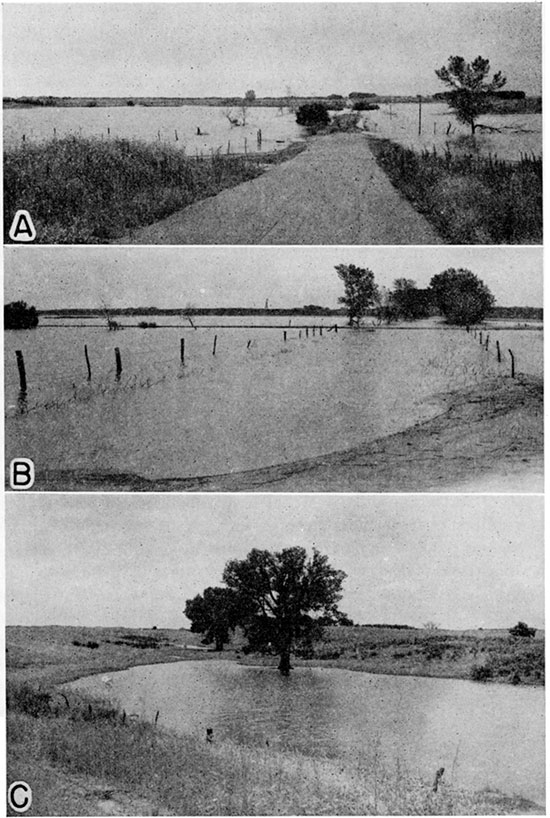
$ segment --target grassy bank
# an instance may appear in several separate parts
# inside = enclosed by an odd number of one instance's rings
[[[421,780],[408,774],[400,763],[382,765],[375,742],[366,742],[364,752],[353,762],[311,758],[269,747],[250,748],[226,740],[209,744],[193,736],[178,736],[125,715],[107,702],[88,698],[66,690],[62,696],[55,686],[84,675],[155,662],[220,658],[220,655],[185,649],[185,645],[196,646],[199,637],[183,631],[47,627],[7,629],[7,692],[8,780],[26,780],[34,788],[31,815],[138,815],[387,814],[521,814],[541,812],[530,802],[489,792],[469,793],[452,788],[451,770],[436,794],[432,789],[433,779]],[[343,644],[341,631],[346,633],[346,650],[353,650],[376,630],[378,645],[419,632],[369,628],[342,628],[329,630],[326,651]],[[227,651],[227,658],[235,658],[235,651]]]
[[[426,151],[418,153],[385,139],[370,138],[369,143],[378,163],[388,175],[392,183],[437,230],[446,242],[457,244],[525,244],[542,242],[542,160],[525,156],[516,164],[473,155],[457,156]]]
[[[6,214],[4,242],[9,242],[10,215],[22,208],[30,212],[37,231],[36,243],[103,243],[161,219],[200,199],[212,196],[224,189],[254,178],[262,173],[263,164],[282,161],[303,148],[297,145],[277,154],[266,156],[225,155],[215,152],[202,158],[185,155],[184,151],[159,143],[151,144],[123,139],[102,140],[78,137],[67,137],[37,144],[24,143],[16,148],[6,148],[4,159],[4,210]]]

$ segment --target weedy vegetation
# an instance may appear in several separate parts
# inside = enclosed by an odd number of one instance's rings
[[[191,156],[169,145],[122,139],[104,140],[72,136],[34,144],[26,142],[16,147],[7,148],[4,157],[4,211],[9,214],[23,208],[32,213],[38,243],[103,243],[124,235],[141,226],[153,223],[199,200],[256,177],[262,173],[264,164],[283,161],[303,147],[292,146],[280,156],[244,155],[225,155],[218,150],[204,156]],[[4,242],[9,240],[7,218]]]
[[[435,150],[418,153],[388,140],[369,137],[369,143],[378,163],[387,174],[395,187],[428,219],[447,242],[457,244],[538,244],[542,242],[542,159],[525,155],[516,163],[505,162],[496,158],[478,156],[471,152],[465,155],[455,155],[448,151],[441,155]]]

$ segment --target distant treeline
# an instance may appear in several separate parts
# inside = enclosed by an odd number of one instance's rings
[[[222,316],[247,316],[251,315],[280,316],[290,315],[305,316],[319,315],[326,316],[342,316],[347,314],[345,309],[331,309],[315,305],[306,305],[302,307],[278,309],[231,307],[205,308],[196,308],[190,307],[182,309],[170,309],[151,307],[143,307],[112,309],[110,312],[117,315],[136,316],[148,315],[181,316],[217,315]],[[61,309],[43,310],[38,311],[42,315],[53,315],[65,317],[72,316],[82,317],[99,315],[104,316],[105,308],[59,308]]]
[[[347,95],[331,94],[320,96],[306,96],[294,95],[279,97],[259,97],[252,99],[219,96],[203,97],[79,97],[34,96],[3,97],[3,108],[26,107],[123,107],[127,106],[158,107],[197,106],[226,107],[238,107],[244,104],[248,107],[290,107],[294,109],[306,103],[317,102],[325,103],[329,108],[343,106],[348,98],[352,103],[362,99],[374,103],[416,103],[419,95],[380,95],[370,92],[360,92],[354,91]],[[521,111],[538,112],[542,111],[542,97],[527,97],[524,91],[501,91],[492,96],[496,109],[511,103],[519,105]],[[422,103],[428,103],[446,101],[448,92],[442,92],[432,95],[421,95]]]
[[[233,307],[176,308],[132,307],[109,310],[113,314],[129,316],[198,316],[205,315],[228,316],[250,316],[254,315],[267,316],[344,316],[348,314],[344,308],[332,309],[316,305],[305,305],[301,307],[284,308],[276,309]],[[489,314],[488,318],[534,320],[543,321],[543,308],[512,306],[514,307],[493,307]],[[37,310],[40,315],[71,317],[105,316],[105,308],[65,308],[46,310]],[[377,310],[370,310],[368,314],[374,316]],[[429,314],[436,315],[436,310],[430,310]],[[428,291],[420,290],[421,295]]]
[[[490,318],[500,318],[521,319],[543,321],[543,308],[525,307],[513,306],[515,307],[493,307],[489,315]]]

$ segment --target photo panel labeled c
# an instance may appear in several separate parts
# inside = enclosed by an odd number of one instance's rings
[[[32,802],[28,815],[110,815],[516,815],[545,814],[544,501],[541,496],[375,495],[88,494],[14,493],[6,495],[6,629],[8,814],[15,815]]]
[[[543,379],[542,252],[540,248],[458,247],[404,248],[281,248],[5,247],[5,400],[6,484],[10,490],[119,491],[408,492],[541,492],[543,483]]]
[[[542,84],[541,3],[476,2],[380,3],[128,3],[74,5],[67,3],[7,3],[3,9],[4,181],[5,243],[158,245],[516,245],[542,244]]]

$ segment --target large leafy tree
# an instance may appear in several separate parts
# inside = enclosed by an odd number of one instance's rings
[[[390,303],[395,316],[407,320],[414,320],[430,316],[431,296],[430,291],[417,288],[415,281],[405,278],[399,278],[394,281],[394,288],[390,296]]]
[[[235,594],[227,588],[215,587],[207,587],[202,595],[198,595],[191,600],[187,600],[184,613],[191,622],[191,632],[204,634],[204,642],[208,644],[214,642],[216,651],[222,651],[224,646],[229,640],[231,631],[237,626],[237,602]]]
[[[470,125],[472,136],[479,125],[475,121],[490,109],[490,96],[504,86],[506,81],[501,72],[494,73],[492,79],[487,80],[490,70],[490,61],[479,56],[469,63],[461,56],[451,56],[446,65],[435,71],[437,77],[451,89],[447,96],[449,104],[454,111],[459,122]]]
[[[443,272],[432,277],[430,287],[435,304],[450,323],[467,326],[483,320],[488,314],[495,302],[494,297],[486,285],[472,271],[465,269],[449,268]]]
[[[327,617],[336,622],[339,615],[337,605],[341,597],[341,587],[346,574],[330,566],[327,557],[314,550],[312,557],[308,557],[306,550],[300,547],[291,547],[276,553],[256,549],[252,550],[244,560],[233,560],[227,563],[222,579],[238,599],[239,618],[251,647],[258,650],[272,649],[280,656],[279,671],[284,675],[288,675],[291,669],[290,660],[291,653],[297,640],[306,639],[315,627],[320,617]]]
[[[368,309],[376,305],[378,296],[378,289],[374,279],[374,274],[370,269],[341,264],[335,267],[338,275],[344,284],[345,295],[339,298],[339,302],[345,305],[348,313],[350,326],[358,325],[361,319],[366,313]]]

